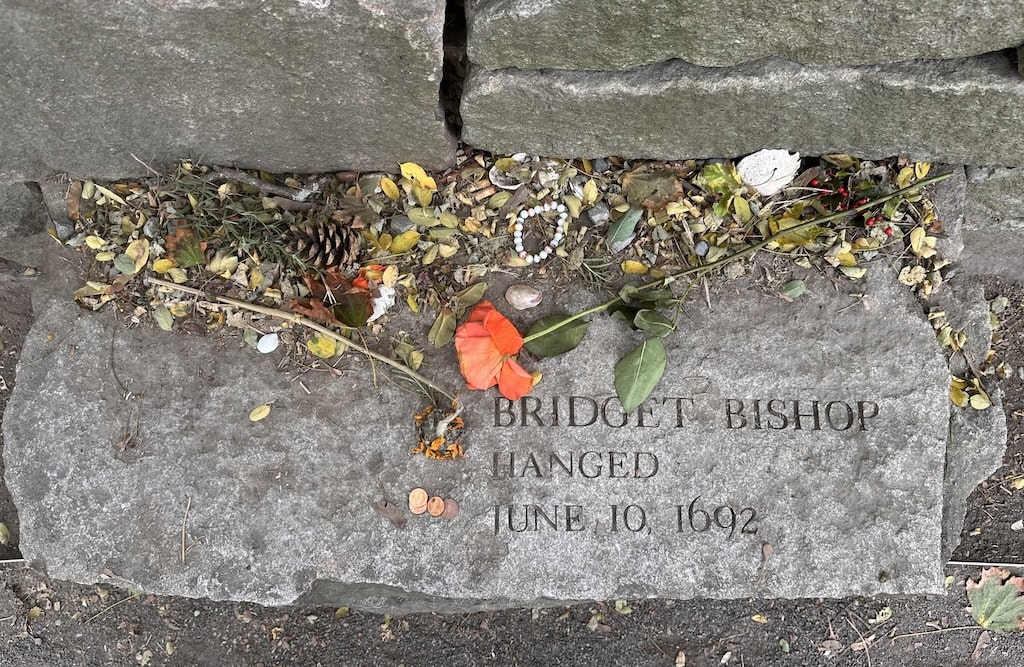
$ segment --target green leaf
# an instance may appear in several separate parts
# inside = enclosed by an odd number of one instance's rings
[[[589,323],[581,319],[559,328],[550,333],[525,343],[526,349],[537,356],[544,357],[551,357],[566,353],[578,346],[588,329]],[[533,324],[528,332],[527,337],[568,319],[571,315],[559,314],[554,314],[544,317]]]
[[[453,339],[456,328],[456,318],[451,309],[444,307],[432,326],[427,339],[437,348],[445,346]]]
[[[188,268],[201,265],[205,263],[205,257],[199,240],[194,236],[189,236],[179,241],[174,253],[174,261],[178,268]]]
[[[785,285],[781,290],[781,294],[792,299],[795,299],[801,296],[806,290],[806,286],[803,280],[792,280]]]
[[[659,338],[650,338],[620,360],[614,367],[614,383],[619,400],[625,412],[631,413],[648,398],[664,373],[667,361],[667,355],[663,344]]]
[[[10,532],[8,528],[4,523],[0,522],[0,545],[7,545],[10,540]]]
[[[663,337],[672,332],[675,328],[674,323],[669,319],[657,311],[650,309],[642,309],[636,313],[633,322],[636,328],[658,337]]]
[[[365,325],[373,310],[372,298],[369,292],[359,289],[355,289],[335,296],[337,302],[331,309],[335,317],[346,326],[357,328]]]
[[[456,308],[457,314],[461,316],[462,312],[467,308],[479,302],[483,297],[488,286],[487,282],[480,282],[462,290],[455,295],[456,301]]]
[[[136,271],[135,262],[132,258],[125,254],[121,254],[116,257],[114,261],[114,267],[123,274],[127,276],[135,275]]]
[[[1005,632],[1024,629],[1024,578],[1011,576],[1008,570],[993,567],[984,569],[978,582],[968,579],[966,587],[972,615],[980,626],[994,632]]]
[[[153,314],[154,319],[160,328],[165,331],[171,331],[173,326],[173,317],[168,308],[161,304],[154,309]]]
[[[441,223],[437,216],[437,212],[435,208],[411,208],[406,214],[412,223],[425,227],[433,227]]]
[[[743,186],[735,166],[724,163],[714,163],[705,166],[701,173],[700,182],[706,191],[717,194],[728,195]]]
[[[613,253],[617,253],[626,247],[634,235],[635,228],[643,213],[643,210],[638,208],[631,208],[619,221],[610,225],[606,235],[606,243],[609,249]]]

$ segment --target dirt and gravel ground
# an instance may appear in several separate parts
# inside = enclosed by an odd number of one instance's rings
[[[1010,667],[1024,665],[1024,636],[992,634],[975,625],[967,609],[964,579],[979,576],[980,566],[949,567],[948,596],[780,600],[684,600],[631,601],[621,610],[611,603],[588,603],[565,608],[511,610],[460,615],[415,615],[393,618],[329,607],[264,608],[255,605],[153,596],[108,585],[86,586],[50,579],[43,573],[12,563],[0,570],[0,665],[24,666],[117,665],[684,665],[788,666],[793,665],[942,666],[981,665]],[[995,348],[1015,373],[1001,382],[1010,433],[1004,465],[971,497],[962,543],[954,555],[954,561],[1024,562],[1024,532],[1010,529],[1024,514],[1024,491],[1014,489],[1012,482],[1024,475],[1024,381],[1016,369],[1024,368],[1024,285],[986,280],[986,296],[1004,295],[1010,300]],[[27,284],[0,270],[0,414],[13,387],[15,362],[31,320]],[[5,487],[0,487],[0,516],[17,540],[17,517]],[[0,556],[17,556],[9,547]]]

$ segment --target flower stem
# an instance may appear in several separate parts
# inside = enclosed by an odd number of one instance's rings
[[[808,220],[771,235],[761,241],[711,263],[686,269],[638,286],[636,290],[643,290],[665,286],[678,279],[689,276],[700,276],[761,250],[779,239],[807,228],[839,220],[851,215],[863,212],[907,193],[925,186],[940,182],[950,177],[953,173],[947,173],[926,178],[900,190],[847,210]],[[622,301],[621,296],[616,296],[608,301],[568,317],[563,320],[525,337],[524,344],[550,334],[558,329],[584,317],[607,309]]]

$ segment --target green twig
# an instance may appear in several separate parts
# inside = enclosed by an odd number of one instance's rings
[[[644,290],[656,287],[663,287],[681,278],[689,276],[701,276],[730,263],[751,255],[784,237],[816,225],[820,225],[842,219],[848,216],[869,210],[892,199],[896,198],[927,185],[936,183],[951,177],[952,172],[927,178],[900,190],[847,210],[808,220],[778,232],[757,243],[711,263],[683,270],[638,286],[636,290]],[[620,295],[605,302],[564,319],[524,338],[524,344],[547,335],[570,323],[587,316],[608,309],[623,300]]]

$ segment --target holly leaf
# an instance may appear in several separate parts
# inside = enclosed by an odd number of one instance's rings
[[[625,412],[631,413],[648,398],[663,375],[666,367],[667,357],[664,346],[659,338],[649,338],[619,361],[614,367],[614,383],[619,400]]]
[[[966,585],[968,599],[971,605],[971,614],[980,626],[993,632],[1024,631],[1024,578],[1011,575],[1007,569],[993,567],[984,569],[978,582],[968,578]]]
[[[536,339],[529,341],[524,345],[528,351],[540,357],[550,357],[563,354],[577,347],[588,330],[589,323],[582,320],[576,320]],[[528,337],[566,320],[572,316],[564,314],[554,314],[545,317],[534,323],[527,333]]]
[[[337,343],[332,339],[319,334],[315,334],[306,343],[307,349],[316,356],[322,359],[329,359],[337,354]]]

